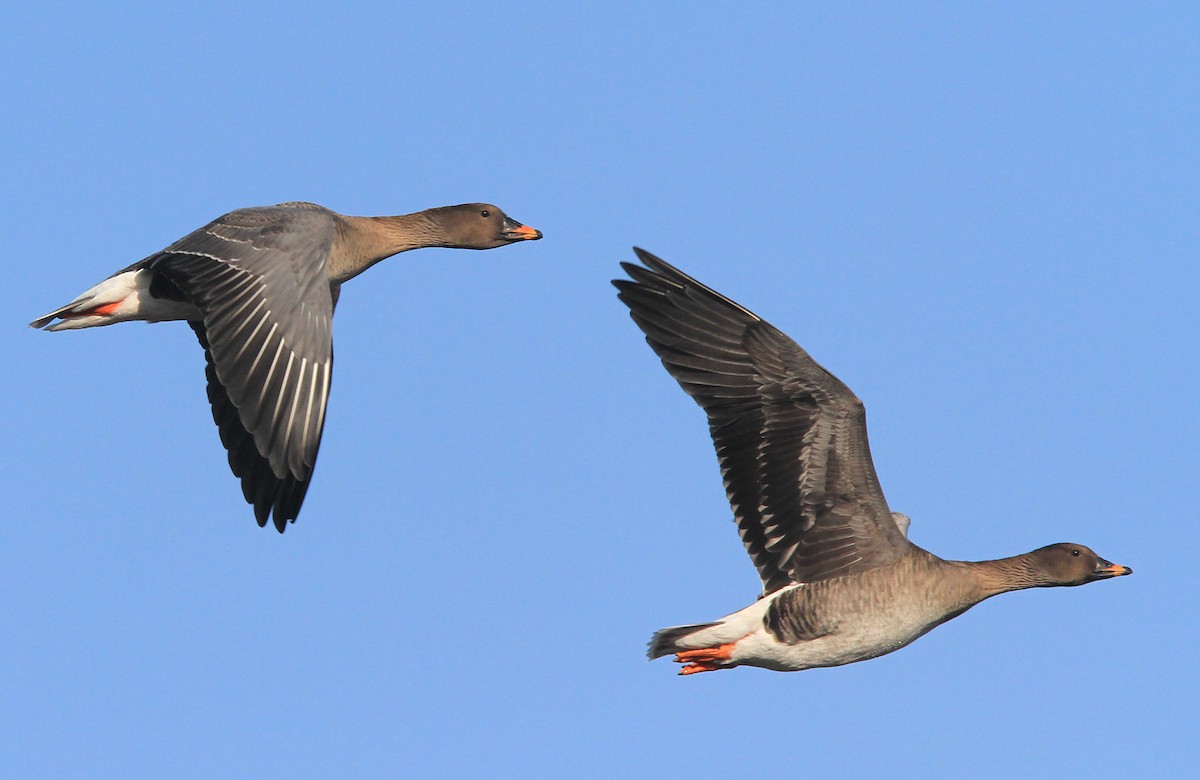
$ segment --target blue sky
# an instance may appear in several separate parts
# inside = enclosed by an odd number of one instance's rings
[[[5,256],[14,294],[0,338],[6,361],[0,580],[0,752],[12,776],[37,777],[738,777],[798,773],[835,777],[1176,775],[1200,761],[1194,555],[1197,540],[1198,110],[1200,13],[1194,4],[881,4],[808,8],[749,3],[721,9],[665,4],[264,4],[214,3],[25,4],[0,11]],[[945,558],[990,559],[1058,541],[1084,542],[1136,575],[1083,588],[1028,591],[989,601],[898,653],[866,663],[788,675],[747,668],[681,680],[669,662],[646,663],[643,644],[657,627],[713,619],[754,599],[758,578],[737,541],[702,415],[663,370],[607,284],[635,243],[657,253],[785,330],[866,401],[875,462],[892,508],[913,516],[912,539]],[[320,462],[300,520],[283,536],[257,527],[224,460],[203,392],[203,355],[182,323],[42,334],[24,323],[230,208],[304,199],[352,214],[399,213],[485,199],[546,233],[545,240],[482,253],[432,249],[399,256],[345,287],[335,329],[337,364]]]

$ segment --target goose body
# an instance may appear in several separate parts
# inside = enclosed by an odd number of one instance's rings
[[[209,400],[229,462],[261,527],[270,517],[280,532],[297,517],[314,468],[324,422],[332,371],[332,317],[342,284],[378,262],[397,253],[424,247],[487,249],[541,237],[541,232],[514,221],[492,204],[463,204],[390,217],[357,217],[339,214],[317,204],[299,202],[233,210],[161,250],[122,270],[30,324],[51,331],[96,327],[128,321],[188,320],[206,353]]]
[[[652,636],[648,653],[651,659],[674,654],[683,675],[747,665],[788,672],[862,661],[897,650],[987,598],[1008,591],[1034,587],[1071,586],[1131,573],[1131,569],[1108,562],[1083,545],[1059,542],[1012,558],[974,562],[942,560],[908,540],[909,519],[888,508],[870,457],[863,404],[841,381],[821,367],[794,341],[750,311],[647,252],[635,249],[644,266],[622,263],[631,279],[614,281],[623,302],[668,371],[707,413],[727,492],[743,543],[760,575],[764,590],[755,604],[711,622],[663,628]]]

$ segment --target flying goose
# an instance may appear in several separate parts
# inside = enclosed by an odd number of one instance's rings
[[[729,499],[743,543],[763,582],[762,594],[754,604],[712,622],[664,628],[653,635],[647,652],[651,659],[674,653],[684,675],[747,665],[788,672],[866,660],[895,651],[985,599],[1004,592],[1033,587],[1072,586],[1132,573],[1130,568],[1108,562],[1083,545],[1062,542],[1010,558],[977,562],[943,560],[908,541],[908,517],[889,511],[870,457],[863,404],[843,383],[819,365],[791,339],[758,316],[645,251],[634,248],[645,267],[621,263],[631,280],[614,280],[619,296],[670,374],[706,412]]]
[[[271,515],[279,533],[298,515],[313,472],[322,433],[332,371],[332,318],[342,284],[388,256],[423,247],[488,249],[542,237],[541,232],[513,220],[493,204],[475,203],[435,208],[401,216],[361,217],[342,215],[314,203],[294,202],[240,209],[220,217],[156,253],[120,271],[29,325],[53,331],[95,327],[133,320],[149,321],[188,320],[206,354],[209,401],[234,475],[241,478],[243,493],[261,527]]]

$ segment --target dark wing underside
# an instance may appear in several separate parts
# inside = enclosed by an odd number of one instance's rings
[[[191,323],[206,353],[209,400],[234,474],[240,478],[246,500],[253,505],[258,523],[264,526],[271,515],[279,532],[298,514],[313,471],[321,439],[332,371],[332,300],[326,267],[335,231],[332,213],[318,207],[279,206],[245,209],[229,213],[136,265],[163,277],[202,313],[203,323]]]
[[[614,280],[624,303],[669,372],[707,413],[728,496],[744,544],[762,578],[764,595],[794,582],[813,582],[877,567],[895,560],[910,545],[891,518],[870,457],[863,404],[842,382],[822,368],[794,341],[756,315],[648,253],[634,249],[647,268],[621,263],[632,280]]]

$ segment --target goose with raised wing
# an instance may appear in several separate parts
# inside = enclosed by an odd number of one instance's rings
[[[742,541],[762,580],[762,594],[753,605],[710,622],[665,628],[655,633],[648,646],[650,659],[673,654],[684,675],[749,665],[782,671],[834,666],[873,658],[897,650],[991,596],[1026,588],[1080,585],[1132,573],[1077,543],[1057,543],[1014,557],[976,562],[943,560],[907,539],[908,518],[889,509],[875,472],[868,446],[864,406],[847,386],[819,365],[793,340],[755,314],[645,251],[634,249],[644,265],[621,263],[630,279],[614,280],[620,297],[668,371],[707,414],[726,489]]]
[[[32,327],[54,331],[95,327],[133,320],[188,320],[206,354],[209,401],[230,465],[261,527],[271,518],[280,532],[297,517],[312,476],[324,423],[332,370],[332,320],[341,285],[390,255],[428,246],[484,250],[542,237],[540,231],[517,222],[492,204],[476,203],[434,208],[406,215],[382,217],[350,217],[312,203],[296,202],[234,210],[92,287],[67,304],[30,323]]]

